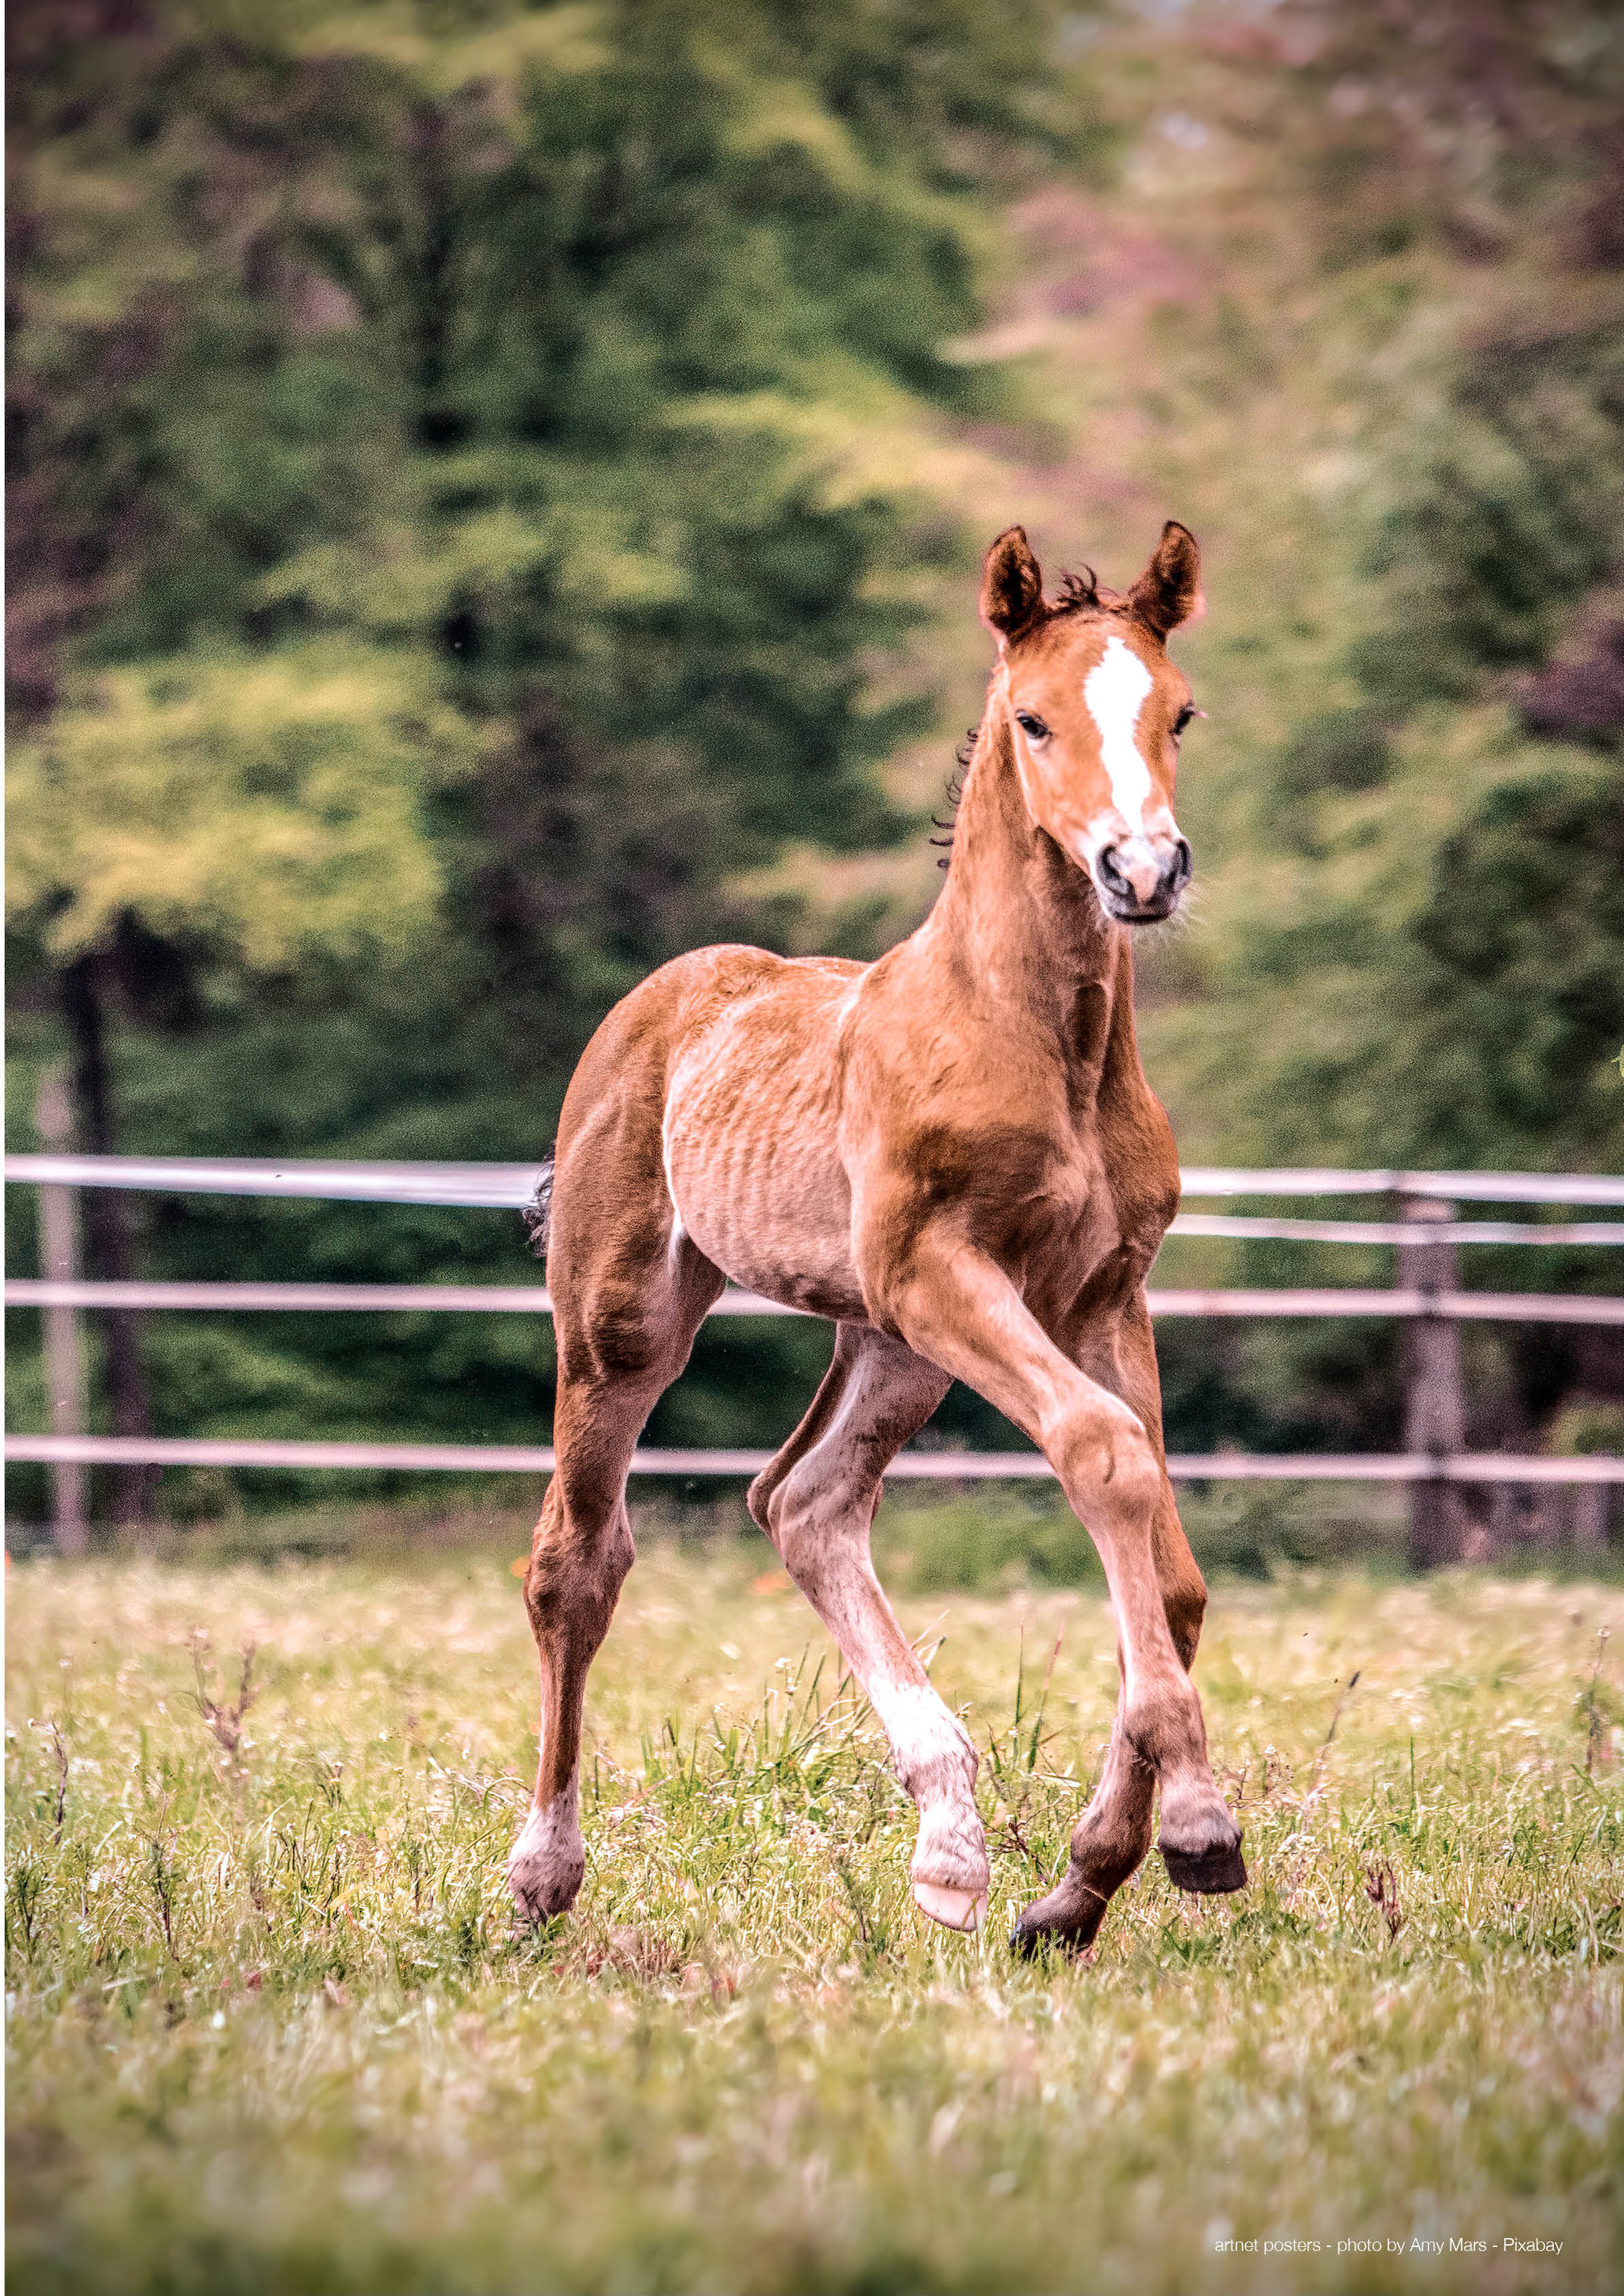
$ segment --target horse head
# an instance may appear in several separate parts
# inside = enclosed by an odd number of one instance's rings
[[[1167,636],[1202,608],[1198,545],[1187,528],[1169,520],[1149,562],[1128,592],[1103,590],[1092,578],[1068,577],[1058,602],[1045,600],[1041,570],[1021,527],[1011,527],[992,544],[984,563],[980,617],[998,639],[999,656],[988,698],[988,728],[1008,738],[1030,817],[1091,879],[1108,917],[1130,925],[1164,919],[1173,913],[1192,874],[1190,847],[1179,832],[1173,808],[1179,739],[1194,713],[1189,683],[1166,653]]]

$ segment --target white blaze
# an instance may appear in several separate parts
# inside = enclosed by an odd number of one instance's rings
[[[1135,833],[1143,829],[1144,808],[1152,791],[1151,775],[1135,740],[1139,712],[1153,684],[1150,671],[1120,637],[1111,636],[1103,654],[1084,682],[1084,698],[1099,732],[1103,764],[1110,781],[1113,803]]]

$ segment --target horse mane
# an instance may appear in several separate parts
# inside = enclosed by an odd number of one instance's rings
[[[1094,568],[1085,565],[1080,572],[1068,571],[1062,576],[1059,595],[1050,609],[1053,615],[1090,611],[1112,611],[1123,603],[1120,594],[1101,586]]]
[[[931,838],[927,842],[944,852],[937,865],[942,871],[948,869],[957,810],[963,796],[964,783],[981,728],[978,726],[968,728],[956,753],[956,769],[945,784],[945,795],[950,810],[946,819],[931,815],[932,826],[943,834]]]

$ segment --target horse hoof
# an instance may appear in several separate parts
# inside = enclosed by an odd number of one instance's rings
[[[915,1901],[931,1920],[957,1931],[973,1933],[980,1928],[988,1914],[988,1898],[987,1891],[978,1893],[917,1881],[911,1883]]]
[[[1220,1844],[1195,1853],[1179,1850],[1162,1843],[1159,1845],[1169,1876],[1177,1889],[1195,1894],[1227,1894],[1248,1887],[1248,1874],[1238,1841],[1234,1845]]]
[[[1068,1874],[1050,1895],[1027,1906],[1018,1917],[1009,1940],[1011,1953],[1019,1957],[1030,1957],[1050,1948],[1075,1957],[1089,1951],[1099,1931],[1107,1907],[1107,1894],[1092,1884]]]
[[[1013,1957],[1019,1959],[1033,1959],[1048,1948],[1057,1948],[1063,1951],[1071,1950],[1071,1941],[1062,1930],[1039,1923],[1034,1924],[1022,1916],[1018,1918],[1009,1936],[1008,1948]]]

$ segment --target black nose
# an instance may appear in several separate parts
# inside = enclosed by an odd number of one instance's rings
[[[1149,919],[1169,915],[1193,873],[1193,858],[1187,840],[1181,836],[1169,847],[1160,849],[1141,843],[1137,856],[1111,846],[1101,850],[1096,864],[1101,882],[1114,906],[1126,914]]]

